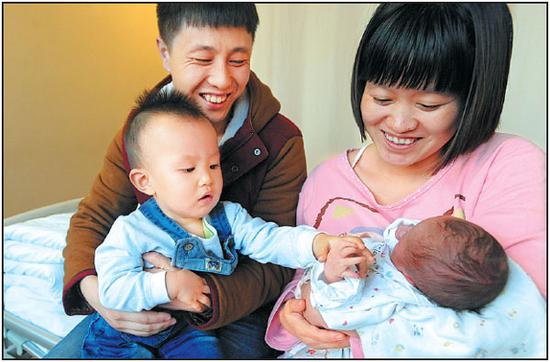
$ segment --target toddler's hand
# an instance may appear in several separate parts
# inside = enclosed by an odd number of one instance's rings
[[[329,242],[330,248],[324,268],[325,279],[329,284],[341,280],[346,276],[350,277],[359,278],[365,277],[369,265],[374,263],[374,257],[368,248],[366,248],[363,242],[360,238],[353,236],[343,236],[345,237],[331,238]]]
[[[191,271],[183,269],[174,270],[168,271],[166,275],[166,281],[168,293],[171,300],[170,304],[164,304],[163,307],[175,310],[184,310],[192,312],[202,312],[209,308],[211,304],[209,296],[210,290],[203,278]]]

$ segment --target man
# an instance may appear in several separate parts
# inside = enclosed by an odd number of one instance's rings
[[[307,173],[301,132],[293,123],[278,113],[280,104],[250,70],[250,61],[258,16],[254,5],[245,3],[162,3],[156,8],[160,35],[157,43],[163,65],[170,75],[159,83],[155,88],[177,89],[194,99],[215,127],[220,146],[224,184],[222,199],[238,202],[253,215],[284,225],[294,225],[298,194]],[[134,189],[128,179],[129,166],[122,139],[125,126],[116,135],[107,152],[102,169],[93,184],[90,193],[82,202],[72,219],[64,252],[65,268],[63,302],[66,314],[89,314],[95,309],[117,330],[140,336],[155,334],[176,322],[166,312],[150,311],[130,313],[108,310],[99,303],[96,273],[94,267],[94,251],[104,238],[115,219],[133,210],[148,197]],[[200,329],[216,330],[228,358],[260,358],[273,356],[263,340],[270,303],[275,300],[292,276],[292,271],[275,265],[258,263],[242,257],[242,261],[230,277],[201,274],[210,289],[210,305],[187,315],[188,322]],[[88,317],[46,356],[68,358],[77,356],[89,319]]]

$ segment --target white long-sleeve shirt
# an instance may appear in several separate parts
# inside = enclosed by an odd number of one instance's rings
[[[156,226],[138,210],[128,215],[117,218],[103,243],[96,249],[95,264],[98,276],[100,302],[106,307],[114,310],[134,311],[149,310],[157,305],[169,302],[165,279],[167,272],[150,273],[144,271],[144,267],[152,267],[143,261],[142,254],[152,250],[172,259],[175,249],[175,242],[170,235]],[[316,260],[312,250],[312,241],[319,232],[308,226],[289,227],[285,226],[281,227],[274,223],[251,217],[240,204],[229,202],[222,202],[234,238],[236,250],[262,263],[270,262],[292,268],[302,268],[312,265]],[[210,239],[199,238],[210,244],[220,242],[217,233]]]

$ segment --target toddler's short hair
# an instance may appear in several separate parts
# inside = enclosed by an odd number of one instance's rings
[[[135,108],[131,111],[130,120],[124,135],[124,145],[128,158],[129,163],[131,168],[138,167],[141,161],[141,151],[139,142],[141,133],[149,123],[155,114],[172,114],[179,115],[185,118],[208,121],[206,117],[197,104],[189,97],[177,91],[161,91],[146,91],[137,99]]]

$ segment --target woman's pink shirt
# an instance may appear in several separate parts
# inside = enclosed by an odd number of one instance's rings
[[[397,218],[423,219],[433,216],[451,213],[454,207],[462,207],[466,219],[481,226],[491,233],[503,246],[509,256],[521,266],[535,282],[542,294],[546,297],[546,185],[545,154],[541,149],[525,139],[507,134],[497,133],[487,142],[468,155],[462,156],[440,171],[416,191],[397,203],[389,205],[380,205],[355,173],[349,163],[346,152],[324,162],[313,171],[306,181],[301,192],[297,213],[297,224],[312,225],[330,234],[351,233],[372,230],[381,231]],[[278,313],[281,304],[294,296],[293,291],[301,274],[299,271],[278,300],[270,317],[266,337],[267,344],[278,350],[288,350],[297,342],[296,338],[288,333],[280,324]]]

